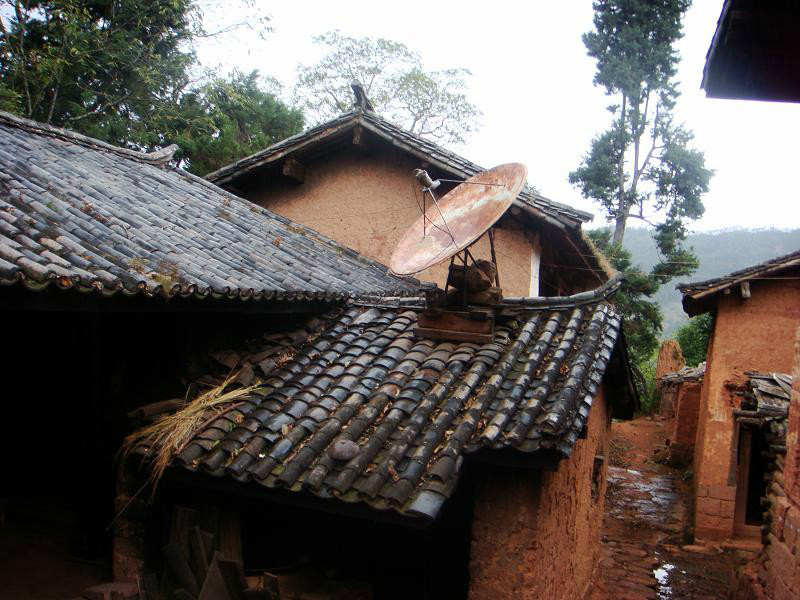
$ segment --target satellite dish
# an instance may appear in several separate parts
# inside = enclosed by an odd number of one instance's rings
[[[526,167],[519,163],[508,163],[474,175],[438,200],[438,205],[429,206],[418,220],[414,222],[400,240],[390,258],[390,268],[393,273],[403,276],[415,274],[455,255],[469,246],[491,228],[510,206],[523,188],[527,173]]]

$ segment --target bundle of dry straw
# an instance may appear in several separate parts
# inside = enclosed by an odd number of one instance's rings
[[[148,482],[152,484],[153,492],[164,473],[177,454],[181,452],[196,433],[227,410],[235,408],[237,400],[248,395],[259,386],[255,385],[224,391],[238,377],[238,372],[230,375],[220,384],[194,399],[177,412],[166,416],[126,437],[121,452],[123,462],[134,450],[143,449],[145,458],[149,463],[149,471]]]

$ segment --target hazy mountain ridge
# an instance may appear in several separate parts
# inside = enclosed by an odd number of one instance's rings
[[[663,337],[670,337],[687,319],[681,305],[681,297],[675,287],[678,283],[703,280],[720,276],[764,261],[800,249],[800,229],[783,230],[777,229],[736,229],[695,233],[689,236],[687,245],[692,247],[700,262],[699,268],[690,276],[676,279],[661,288],[655,297],[664,312],[664,326]],[[646,271],[658,262],[659,257],[650,230],[642,228],[631,228],[626,230],[623,245],[633,254],[633,263]]]

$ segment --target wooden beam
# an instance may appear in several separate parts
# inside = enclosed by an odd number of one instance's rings
[[[282,171],[283,175],[299,183],[304,183],[305,175],[305,166],[298,161],[290,157],[289,157],[284,160],[282,167]]]
[[[740,285],[741,295],[743,299],[751,298],[750,281],[742,281]]]
[[[359,125],[359,126],[354,127],[353,132],[353,136],[352,141],[353,145],[358,146],[364,146],[363,127]]]

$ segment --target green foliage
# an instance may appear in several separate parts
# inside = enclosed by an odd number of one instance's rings
[[[689,322],[678,330],[676,337],[684,356],[687,365],[692,366],[696,366],[701,362],[705,361],[709,342],[714,322],[712,314],[707,313],[691,318]]]
[[[612,241],[615,246],[622,243],[628,218],[638,218],[653,226],[661,260],[651,271],[657,283],[663,283],[674,277],[691,273],[697,266],[697,260],[682,244],[687,235],[686,223],[703,215],[702,195],[707,191],[712,172],[705,167],[703,153],[691,148],[692,132],[674,124],[671,112],[678,94],[674,81],[678,58],[674,45],[682,37],[681,18],[690,5],[689,0],[595,0],[594,30],[582,36],[589,55],[598,60],[594,82],[616,99],[609,109],[613,116],[611,126],[592,140],[589,151],[579,166],[568,178],[584,197],[597,201],[615,225]]]
[[[658,356],[658,352],[654,350],[650,357],[636,365],[640,378],[640,409],[643,414],[652,414],[658,407],[658,402],[656,396],[656,392],[655,377],[657,368]]]
[[[43,122],[68,127],[116,144],[153,147],[161,140],[148,129],[148,122],[159,117],[171,105],[172,96],[188,84],[187,70],[194,61],[194,54],[182,49],[198,31],[198,22],[194,17],[195,5],[189,0],[152,0],[148,2],[129,0],[94,1],[66,0],[32,3],[10,0],[6,3],[13,7],[13,16],[3,25],[0,58],[0,80],[21,97],[22,115]]]
[[[621,246],[613,244],[610,229],[598,229],[587,232],[589,237],[597,249],[605,255],[613,267],[625,275],[625,280],[614,298],[614,302],[624,318],[624,328],[632,361],[636,366],[646,362],[657,348],[662,319],[660,310],[657,304],[650,300],[659,287],[657,280],[654,276],[642,273],[640,269],[632,264],[631,254]]]
[[[301,130],[303,123],[302,113],[297,109],[289,108],[273,94],[260,88],[260,77],[257,71],[245,74],[235,70],[228,78],[215,77],[210,82],[187,94],[181,100],[174,141],[181,147],[181,159],[189,170],[197,174],[205,174],[271,145]],[[277,92],[277,83],[273,81],[270,86]]]
[[[467,70],[457,68],[438,71],[425,71],[419,56],[400,43],[380,38],[351,38],[335,30],[314,38],[316,43],[326,48],[327,52],[315,65],[299,65],[297,81],[294,91],[295,102],[315,124],[323,122],[351,109],[353,105],[351,82],[360,82],[376,111],[414,133],[448,143],[463,143],[467,135],[476,130],[481,113],[467,98],[465,78],[472,74]]]
[[[116,145],[148,151],[176,143],[182,146],[181,161],[197,174],[224,165],[299,130],[303,123],[300,113],[285,106],[271,93],[259,87],[259,75],[234,72],[227,79],[211,73],[199,73],[193,48],[195,40],[225,34],[243,26],[268,30],[265,16],[259,12],[253,0],[239,0],[248,12],[249,23],[233,23],[211,33],[203,27],[204,14],[218,12],[222,3],[205,0],[59,0],[41,1],[3,0],[7,9],[0,15],[0,108],[40,121],[69,128]]]

